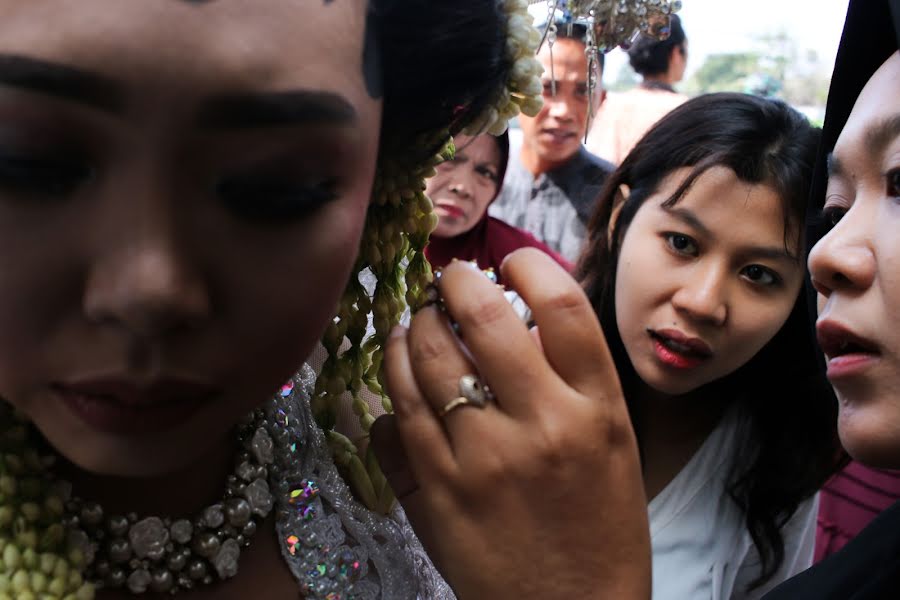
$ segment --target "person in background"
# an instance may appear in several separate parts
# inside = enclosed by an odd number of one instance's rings
[[[621,163],[640,138],[660,119],[688,99],[685,95],[678,93],[673,86],[683,78],[687,62],[687,39],[679,17],[673,14],[671,25],[671,35],[664,41],[642,36],[628,52],[630,65],[643,79],[640,85],[630,91],[619,94],[610,94],[600,109],[588,136],[587,147],[592,153],[615,164]]]
[[[500,195],[488,211],[491,215],[532,234],[566,259],[575,262],[582,248],[587,224],[602,186],[614,167],[588,152],[582,144],[590,117],[603,101],[602,83],[603,54],[596,55],[596,70],[591,75],[593,83],[588,80],[588,58],[586,54],[586,27],[581,24],[558,23],[554,44],[545,43],[538,57],[543,66],[544,107],[536,117],[519,117],[523,137],[521,147],[512,149],[507,176]]]
[[[550,255],[565,268],[571,271],[572,265],[530,234],[488,215],[488,207],[496,199],[505,175],[509,154],[509,137],[507,133],[497,137],[485,133],[476,137],[456,136],[454,140],[457,148],[454,158],[437,166],[437,174],[428,180],[426,192],[433,202],[439,219],[437,226],[426,249],[426,256],[434,268],[442,268],[454,259],[474,261],[483,269],[493,269],[502,285],[499,268],[506,255],[521,247],[537,247]]]

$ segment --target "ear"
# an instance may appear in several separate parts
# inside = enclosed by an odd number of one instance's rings
[[[592,100],[592,112],[595,116],[602,105],[605,101],[607,97],[607,90],[599,85],[598,87],[599,89],[594,92]]]
[[[630,189],[626,184],[621,184],[617,190],[613,198],[613,205],[608,225],[607,237],[608,239],[608,250],[612,252],[612,237],[622,208],[630,195]]]

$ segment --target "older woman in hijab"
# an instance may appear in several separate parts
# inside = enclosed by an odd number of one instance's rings
[[[509,155],[509,136],[505,133],[498,137],[485,134],[474,137],[458,136],[454,139],[457,149],[454,158],[438,166],[436,175],[428,181],[427,193],[434,203],[439,222],[426,249],[426,256],[435,268],[442,268],[454,259],[477,262],[482,269],[493,269],[500,280],[500,266],[506,256],[515,250],[524,247],[535,247],[546,253],[567,270],[572,270],[569,262],[527,232],[488,215],[488,208],[498,195],[502,187]]]

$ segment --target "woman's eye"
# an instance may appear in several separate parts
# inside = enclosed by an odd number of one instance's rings
[[[887,194],[895,198],[900,198],[900,169],[895,169],[887,174]]]
[[[325,204],[337,198],[335,181],[326,181],[311,185],[275,179],[241,176],[224,179],[216,187],[216,192],[228,209],[241,218],[260,223],[276,223],[301,219],[311,214]]]
[[[499,180],[496,173],[490,169],[486,167],[479,167],[476,171],[479,175],[492,182],[495,183]]]
[[[781,278],[769,268],[758,265],[749,265],[743,269],[742,276],[749,281],[758,285],[769,286],[777,285],[781,282]]]
[[[667,245],[674,251],[680,254],[696,256],[698,252],[697,244],[692,238],[684,234],[672,233],[666,233],[665,237]]]
[[[92,173],[90,168],[75,161],[25,156],[0,156],[0,190],[15,194],[23,194],[35,196],[54,197],[66,196],[91,177]]]

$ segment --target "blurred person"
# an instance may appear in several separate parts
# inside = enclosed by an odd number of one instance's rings
[[[640,138],[660,119],[689,98],[675,91],[674,85],[683,79],[687,62],[687,40],[678,15],[672,16],[670,37],[662,41],[642,36],[628,52],[630,65],[642,78],[641,84],[632,90],[619,94],[610,94],[600,109],[588,137],[587,148],[596,155],[615,164],[621,163]]]
[[[428,180],[426,192],[433,202],[439,222],[424,253],[434,268],[442,268],[454,259],[474,261],[483,269],[493,269],[500,284],[502,280],[499,268],[506,255],[521,247],[535,247],[549,254],[568,271],[573,266],[530,234],[488,215],[488,207],[496,198],[503,183],[509,155],[509,135],[505,133],[498,137],[487,134],[471,137],[460,135],[453,138],[457,148],[454,158],[437,166],[437,174]]]
[[[489,210],[491,215],[528,232],[570,261],[578,257],[586,235],[586,226],[602,186],[614,167],[588,152],[582,144],[590,119],[602,102],[605,93],[602,89],[603,54],[596,55],[596,70],[591,75],[593,83],[588,80],[588,58],[585,44],[587,29],[583,24],[558,22],[555,43],[545,43],[538,56],[543,66],[544,107],[536,117],[519,116],[522,133],[521,148],[512,148],[507,176],[500,194]]]

